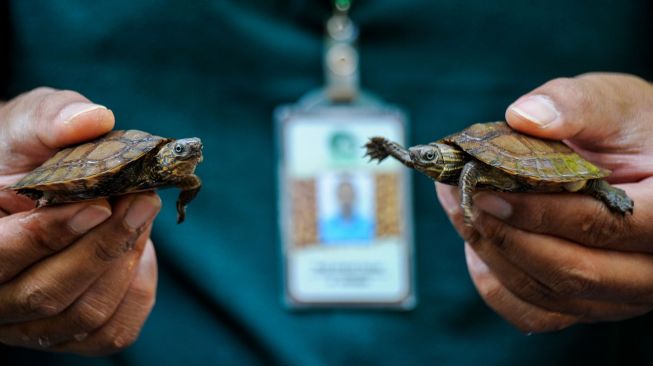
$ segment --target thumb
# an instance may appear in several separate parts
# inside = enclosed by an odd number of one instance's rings
[[[548,82],[520,98],[506,110],[506,121],[514,128],[525,133],[544,138],[559,140],[569,140],[581,149],[606,152],[631,150],[643,146],[650,146],[650,141],[653,135],[653,124],[647,122],[653,117],[653,87],[647,82],[637,77],[623,74],[595,73],[581,75],[574,78],[560,78]]]
[[[80,94],[72,91],[60,91],[49,88],[38,88],[15,98],[0,108],[0,175],[25,172],[40,164],[54,154],[59,148],[97,137],[111,130],[115,124],[113,113],[105,107],[91,102]]]

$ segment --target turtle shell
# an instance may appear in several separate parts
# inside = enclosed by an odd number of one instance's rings
[[[78,186],[81,182],[85,186],[91,188],[100,181],[106,175],[118,171],[129,163],[141,158],[161,144],[171,140],[141,131],[135,130],[129,130],[123,131],[115,130],[93,141],[61,150],[47,161],[24,177],[20,181],[10,188],[16,190],[21,189],[56,190]]]
[[[603,178],[609,175],[610,171],[596,166],[584,159],[562,142],[540,139],[522,134],[512,129],[504,122],[492,122],[475,124],[460,132],[444,138],[443,142],[456,145],[473,157],[487,164],[502,170],[511,175],[523,177],[531,180],[563,183],[591,179]]]

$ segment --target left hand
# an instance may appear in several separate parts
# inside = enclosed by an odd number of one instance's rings
[[[0,344],[92,356],[105,355],[123,350],[135,341],[154,303],[157,279],[157,266],[154,248],[150,236],[152,222],[161,205],[158,196],[152,192],[134,193],[110,201],[103,199],[35,208],[33,200],[9,190],[0,189]],[[0,107],[0,188],[13,183],[64,147],[86,141],[110,131],[115,124],[112,112],[73,91],[60,91],[48,88],[38,88],[15,98]]]
[[[653,159],[653,86],[633,76],[610,74],[588,74],[570,79],[557,79],[545,84],[517,100],[506,112],[506,120],[512,127],[525,133],[545,138],[564,140],[582,155],[601,166],[611,169],[613,173],[609,180],[625,190],[635,203],[633,215],[622,216],[611,212],[600,202],[588,196],[577,194],[500,193],[486,191],[475,194],[473,228],[463,225],[458,188],[437,184],[438,196],[450,219],[466,242],[465,251],[471,277],[481,296],[495,311],[524,332],[543,332],[561,329],[576,323],[622,320],[646,313],[653,309]]]

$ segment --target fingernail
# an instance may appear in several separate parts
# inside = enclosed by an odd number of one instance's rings
[[[473,199],[475,208],[482,210],[496,217],[501,219],[505,219],[509,218],[512,214],[512,206],[508,202],[497,196],[493,194],[487,193],[482,192],[475,195]]]
[[[104,221],[111,216],[111,210],[106,207],[98,205],[92,205],[83,209],[73,216],[73,217],[68,223],[69,227],[75,232],[79,234],[84,234]]]
[[[443,208],[449,215],[456,213],[460,208],[460,203],[456,199],[452,190],[451,186],[442,185],[438,185],[436,182],[436,190],[437,196],[440,201]]]
[[[489,272],[489,268],[480,258],[472,248],[467,245],[465,247],[467,265],[470,270],[476,274],[485,274]]]
[[[76,103],[72,103],[63,108],[60,113],[60,116],[65,123],[69,123],[73,120],[78,116],[85,113],[96,110],[101,109],[108,109],[104,106],[100,105],[91,103],[78,102]]]
[[[156,196],[142,196],[133,201],[128,210],[125,216],[125,223],[132,229],[137,229],[143,226],[147,222],[154,217],[159,210],[161,205],[160,199]]]
[[[88,337],[88,333],[78,333],[80,334],[76,334],[73,336],[76,341],[80,342],[84,340]]]
[[[48,348],[51,344],[50,340],[46,337],[44,336],[40,336],[37,341],[38,341],[39,346],[44,348]]]
[[[556,120],[560,115],[553,102],[549,97],[542,95],[533,95],[519,101],[511,106],[510,109],[521,116],[527,119],[543,128]]]

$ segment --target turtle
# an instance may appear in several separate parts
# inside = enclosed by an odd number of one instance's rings
[[[162,137],[138,130],[114,130],[95,140],[61,150],[9,188],[36,201],[36,207],[110,197],[131,193],[175,186],[181,189],[177,202],[177,222],[182,223],[185,218],[185,207],[198,193],[201,187],[201,179],[193,173],[198,163],[202,161],[202,144],[200,139],[195,137],[176,140]]]
[[[515,131],[502,121],[474,124],[459,132],[425,145],[418,145],[406,149],[396,143],[381,137],[372,137],[365,146],[367,155],[372,160],[382,161],[389,156],[441,183],[459,186],[465,225],[471,226],[472,217],[473,195],[477,189],[485,189],[507,192],[577,192],[587,194],[601,201],[612,211],[620,215],[632,214],[634,207],[633,201],[622,189],[612,186],[604,180],[611,172],[595,165],[584,159],[563,142],[532,137]]]

